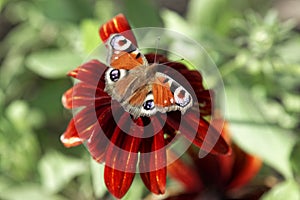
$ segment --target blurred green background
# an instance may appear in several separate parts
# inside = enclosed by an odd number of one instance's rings
[[[79,65],[82,61],[100,42],[98,31],[99,26],[120,12],[125,14],[133,27],[144,27],[159,26],[176,30],[191,37],[203,45],[218,67],[223,78],[227,95],[226,116],[230,123],[234,141],[247,151],[262,158],[264,165],[257,179],[273,188],[262,199],[300,199],[299,189],[300,167],[300,36],[300,2],[296,0],[273,1],[269,0],[192,0],[188,1],[178,0],[150,1],[140,0],[0,0],[0,185],[0,199],[10,200],[29,199],[63,200],[68,199],[113,199],[106,191],[103,181],[102,166],[93,162],[84,146],[67,149],[60,143],[59,137],[64,131],[72,114],[61,106],[61,95],[72,86],[72,82],[65,74]],[[147,195],[147,191],[137,178],[125,199],[140,199]]]

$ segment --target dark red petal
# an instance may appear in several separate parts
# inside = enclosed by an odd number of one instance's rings
[[[65,147],[72,147],[77,146],[83,143],[79,136],[74,123],[74,122],[73,118],[69,123],[69,124],[65,132],[61,135],[60,139],[62,143],[63,143]]]
[[[109,141],[113,133],[116,126],[117,126],[114,120],[113,119],[112,112],[110,107],[106,107],[103,111],[99,116],[98,119],[98,124],[96,121],[96,125],[94,130],[92,133],[90,138],[88,139],[87,146],[89,150],[91,155],[96,161],[100,163],[104,162],[105,155],[105,151],[109,143]]]
[[[177,133],[175,129],[174,129],[166,123],[165,124],[163,128],[163,129],[165,133],[164,137],[165,139],[165,145],[167,145],[171,142],[175,142],[172,140],[176,137],[176,133]]]
[[[131,119],[128,114],[129,113],[124,113],[117,124],[118,126],[116,127],[107,150],[106,153],[106,164],[104,172],[105,183],[108,189],[112,194],[118,198],[123,197],[131,186],[133,179],[135,175],[136,166],[138,158],[138,152],[140,145],[141,137],[134,137],[123,132],[119,127],[120,125],[126,129],[131,127]],[[143,130],[135,127],[134,129],[131,129],[134,135],[138,135],[141,136]]]
[[[72,103],[73,87],[69,89],[63,94],[62,98],[62,102],[63,106],[67,109],[72,109],[73,103]]]
[[[229,154],[231,151],[230,147],[218,131],[212,126],[204,119],[201,116],[200,119],[196,119],[192,113],[191,111],[191,114],[186,117],[188,118],[184,118],[187,126],[190,123],[198,123],[199,125],[198,129],[197,134],[193,141],[194,144],[199,147],[202,147],[202,150],[206,151],[210,151],[210,153],[217,154]],[[205,137],[206,143],[208,148],[213,147],[212,149],[205,149],[206,145],[204,146],[202,145]],[[188,138],[188,140],[190,136],[189,133],[185,133],[187,134],[183,134]],[[194,139],[192,138],[190,138],[190,139]],[[190,126],[193,127],[195,126]]]
[[[99,33],[100,37],[104,43],[107,40],[111,34],[120,33],[128,39],[136,46],[137,46],[137,43],[134,35],[129,24],[127,19],[126,18],[123,14],[119,14],[113,18],[106,23],[101,26],[99,30]]]
[[[182,63],[177,62],[175,61],[173,62],[169,60],[163,55],[150,53],[151,54],[146,54],[145,56],[149,63],[153,63],[155,61],[162,64],[166,63],[166,65],[177,71],[182,75],[183,75],[186,80],[191,84],[195,91],[200,91],[204,89],[203,83],[203,79],[201,75],[198,71],[194,70],[190,70]],[[166,68],[163,72],[167,74],[168,74],[168,71],[171,74]],[[182,81],[178,80],[180,83],[184,83],[184,81],[180,82]]]
[[[194,151],[194,152],[190,151],[190,154],[194,161],[197,165],[199,169],[199,173],[201,174],[202,180],[206,185],[214,185],[215,187],[219,186],[219,188],[225,188],[228,183],[231,177],[233,172],[233,168],[235,156],[231,153],[226,155],[227,156],[221,155],[210,155],[212,154],[207,155],[203,158],[199,159],[198,152]],[[224,119],[219,117],[218,113],[216,112],[213,119],[212,118],[211,124],[216,128],[221,131],[222,136],[227,143],[227,144],[231,144],[230,139],[230,135],[228,131],[228,125],[224,120]]]
[[[169,62],[169,61],[166,56],[160,54],[148,53],[150,54],[145,54],[145,56],[148,62],[151,63],[155,63],[153,62],[160,63],[165,63]]]
[[[72,77],[82,81],[90,85],[95,86],[103,90],[105,86],[104,75],[107,68],[107,66],[97,60],[92,60],[88,62],[87,62],[67,74]]]
[[[162,194],[165,192],[166,178],[166,154],[164,136],[164,132],[165,131],[161,130],[152,137],[144,139],[142,144],[141,149],[140,161],[139,166],[141,173],[140,175],[144,183],[149,190],[153,193],[158,194]],[[152,124],[160,123],[154,116]]]
[[[221,135],[216,129],[209,125],[207,121],[201,117],[200,118],[192,111],[190,111],[185,114],[181,116],[181,112],[172,112],[168,114],[167,123],[177,131],[180,125],[180,131],[187,139],[191,141],[202,150],[214,154],[230,154],[230,148],[229,146]],[[205,138],[206,145],[202,145]],[[183,120],[179,121],[182,116]],[[204,137],[208,134],[208,137],[206,138]],[[194,135],[195,131],[198,134]]]
[[[78,113],[76,115],[74,118],[76,128],[79,136],[83,139],[88,139],[91,135],[94,129],[97,124],[96,123],[98,119],[98,116],[108,107],[110,107],[110,105],[106,106],[98,107],[90,106],[85,108]]]
[[[182,117],[181,112],[175,111],[176,112],[171,112],[167,113],[167,118],[166,125],[167,125],[173,129],[177,131],[179,130],[181,118]]]
[[[189,149],[189,154],[193,160],[198,170],[198,172],[204,185],[207,187],[213,187],[217,189],[224,189],[226,186],[231,176],[233,163],[234,159],[232,155],[232,154],[228,156],[220,155],[215,155],[209,154],[202,158],[199,158],[197,149]]]
[[[214,95],[212,94],[214,94],[212,90],[207,90],[197,91],[197,90],[195,91],[197,98],[197,100],[199,105],[200,115],[203,116],[207,116],[212,114],[213,112],[213,104],[212,106]]]
[[[169,165],[168,164],[167,170],[169,175],[173,178],[174,178],[183,184],[184,184],[185,188],[187,192],[198,191],[198,192],[202,190],[203,188],[204,187],[200,177],[196,168],[181,159],[177,159],[177,160]],[[174,160],[179,157],[172,151],[167,151],[167,155],[168,159]]]
[[[243,186],[247,183],[257,174],[261,167],[262,163],[262,162],[258,157],[248,154],[235,145],[233,145],[233,153],[235,157],[235,160],[233,168],[233,173],[231,179],[231,181],[227,187],[229,189],[235,189]]]
[[[135,173],[130,172],[126,172],[118,170],[109,166],[105,165],[104,176],[106,186],[109,192],[118,198],[121,198],[126,194],[130,187],[133,181],[135,174]]]
[[[110,96],[107,93],[100,89],[95,86],[89,85],[83,82],[80,82],[65,92],[62,98],[62,102],[65,108],[71,109],[72,108],[76,108],[84,106],[91,106],[95,104],[98,106],[102,105],[102,106],[110,104],[111,100]]]

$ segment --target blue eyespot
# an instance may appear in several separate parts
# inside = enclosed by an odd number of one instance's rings
[[[110,80],[114,82],[118,81],[120,77],[120,71],[118,69],[114,69],[110,72],[109,76],[110,74]]]
[[[155,108],[154,101],[152,100],[146,100],[148,101],[144,102],[143,106],[145,110],[153,110]]]

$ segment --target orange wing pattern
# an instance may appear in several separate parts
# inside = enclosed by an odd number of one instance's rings
[[[169,82],[165,82],[167,81],[167,78],[165,77],[158,77],[154,84],[153,82],[152,88],[152,92],[154,97],[154,102],[157,107],[168,107],[175,104],[174,98],[173,94],[170,89],[170,85]]]
[[[144,59],[143,61],[142,57],[137,54],[133,53],[122,52],[120,56],[120,54],[113,53],[110,58],[110,66],[111,66],[116,69],[124,69],[128,70],[138,66],[140,66],[144,64]]]
[[[146,66],[149,64],[144,56],[134,44],[128,39],[122,35],[118,34],[112,34],[108,39],[106,43],[106,46],[109,50],[108,61],[107,61],[110,66],[116,69],[124,69],[128,70],[142,65]]]
[[[181,111],[183,113],[189,108],[192,106],[193,102],[192,98],[189,92],[178,83],[170,77],[165,74],[158,72],[157,72],[155,76],[156,76],[154,83],[152,85],[152,90],[154,103],[158,110],[162,111],[160,112],[165,112],[177,110]]]
[[[147,87],[143,87],[141,88],[134,93],[134,95],[130,98],[129,103],[132,106],[138,106],[138,107],[142,106],[142,103],[143,105],[145,99],[146,99],[147,94],[149,93],[149,89]]]

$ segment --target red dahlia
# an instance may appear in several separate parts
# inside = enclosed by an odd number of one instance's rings
[[[167,161],[166,149],[170,143],[180,135],[182,135],[195,145],[212,154],[228,154],[230,148],[225,141],[215,129],[203,118],[211,114],[212,106],[212,92],[205,89],[202,83],[202,77],[198,71],[188,70],[185,65],[177,62],[170,62],[164,55],[155,55],[151,53],[145,56],[149,63],[157,62],[163,63],[171,69],[180,73],[190,84],[196,96],[194,101],[196,104],[183,115],[178,111],[174,111],[166,113],[158,113],[150,117],[144,117],[132,118],[117,101],[113,100],[104,90],[105,86],[104,75],[108,67],[96,59],[83,64],[72,71],[68,75],[80,81],[63,95],[62,101],[65,108],[70,109],[81,109],[70,122],[66,130],[61,137],[62,143],[67,147],[76,146],[85,142],[90,153],[94,159],[100,163],[105,163],[104,177],[107,188],[116,198],[121,198],[128,190],[134,178],[137,166],[138,166],[141,178],[148,189],[155,194],[161,194],[165,192]],[[100,35],[102,40],[106,41],[109,36],[114,33],[122,33],[136,45],[135,38],[126,19],[123,15],[119,15],[100,27]],[[206,141],[207,145],[203,145],[204,139],[208,131],[216,141]],[[180,77],[173,77],[180,83]],[[168,69],[164,72],[168,75]],[[200,110],[200,114],[196,111]]]

